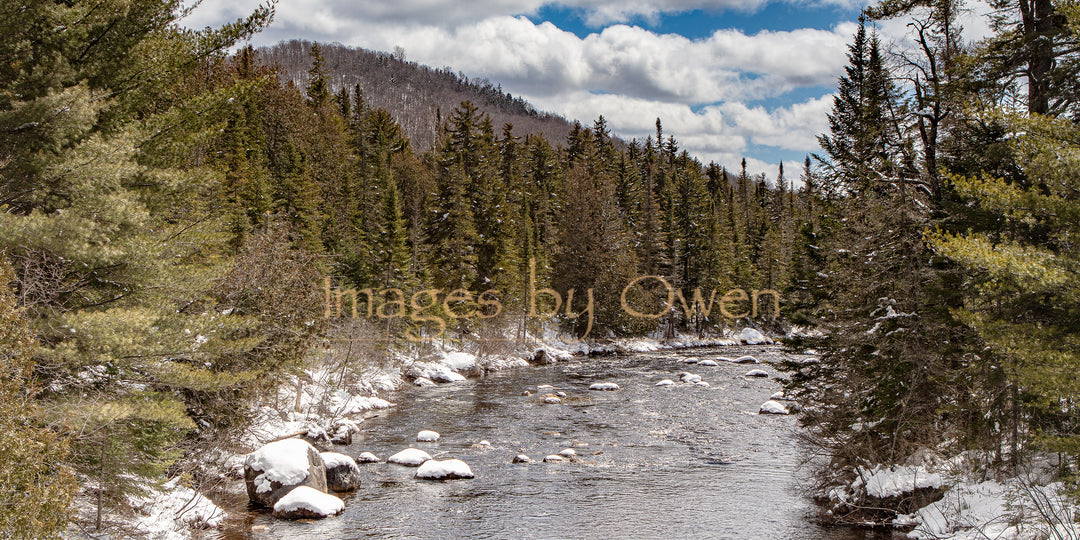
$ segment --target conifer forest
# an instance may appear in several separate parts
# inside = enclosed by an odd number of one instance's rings
[[[1080,186],[1080,3],[1073,0],[993,0],[992,36],[974,43],[960,39],[961,0],[880,0],[863,11],[836,88],[819,152],[761,175],[748,172],[747,163],[702,163],[656,117],[654,134],[628,141],[613,134],[605,117],[573,120],[542,112],[491,82],[426,67],[397,55],[300,40],[256,48],[246,42],[274,20],[273,3],[227,25],[195,31],[176,24],[186,8],[179,0],[0,0],[0,537],[41,539],[109,529],[147,487],[174,478],[199,492],[217,486],[206,456],[248,452],[241,438],[269,397],[302,384],[311,366],[345,354],[355,366],[384,365],[439,341],[492,353],[544,334],[599,346],[622,339],[725,336],[750,326],[776,338],[787,352],[815,351],[819,360],[780,363],[784,394],[801,403],[797,424],[819,472],[808,492],[845,525],[909,513],[934,499],[838,505],[824,494],[851,483],[865,466],[909,463],[914,455],[963,456],[987,477],[1016,475],[1040,456],[1054,456],[1054,476],[1072,498],[1080,484]],[[877,25],[898,22],[909,25],[917,47],[900,52],[878,38]],[[408,85],[380,84],[383,71]]]

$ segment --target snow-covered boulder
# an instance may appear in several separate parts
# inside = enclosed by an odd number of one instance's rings
[[[695,357],[686,357],[688,358],[684,358],[681,362],[687,364],[696,364],[700,362],[700,359]]]
[[[744,355],[737,358],[731,361],[735,363],[742,364],[756,364],[760,362],[756,357],[748,355]]]
[[[776,392],[770,396],[770,400],[777,400],[777,401],[786,399],[785,396],[784,391],[780,391]]]
[[[680,381],[688,383],[694,383],[702,380],[700,375],[685,372],[680,375]]]
[[[710,359],[706,359],[698,362],[698,365],[703,366],[711,367],[715,367],[719,365],[718,364],[715,360]]]
[[[267,444],[246,457],[244,474],[247,491],[250,501],[272,508],[277,501],[298,486],[306,486],[325,493],[327,489],[326,471],[324,463],[315,447],[302,439],[287,439]]]
[[[922,489],[939,489],[943,483],[943,477],[938,473],[931,473],[922,466],[903,466],[895,465],[890,467],[882,467],[878,466],[871,469],[860,467],[856,471],[858,475],[851,485],[852,491],[857,491],[861,488],[865,488],[865,493],[870,497],[881,499],[896,497]]]
[[[611,382],[603,382],[599,383],[594,383],[590,385],[589,389],[597,391],[611,391],[618,390],[619,388],[618,384]]]
[[[435,382],[425,377],[419,377],[414,380],[414,385],[421,387],[427,387],[436,386]]]
[[[423,430],[418,433],[416,439],[419,442],[436,442],[440,439],[440,434],[434,431],[428,430]]]
[[[789,410],[782,404],[773,400],[769,400],[762,404],[759,409],[759,414],[774,414],[785,415],[789,414]]]
[[[388,457],[387,462],[401,465],[418,467],[425,462],[433,458],[428,453],[422,450],[414,448],[408,448]]]
[[[770,344],[774,341],[767,337],[757,330],[752,328],[744,328],[736,338],[744,342],[748,345]]]
[[[655,386],[661,387],[668,386],[672,386],[676,383],[670,379],[664,379],[655,383]]]
[[[533,356],[532,363],[536,365],[545,365],[552,364],[556,362],[556,358],[548,353],[545,349],[538,349]]]
[[[351,457],[343,454],[332,452],[325,452],[320,454],[326,469],[327,488],[337,492],[352,491],[359,488],[361,483],[361,476],[359,468],[355,460]]]
[[[769,376],[767,372],[763,370],[759,369],[754,369],[747,372],[744,376],[749,377],[766,378]]]
[[[278,518],[291,519],[318,519],[340,514],[344,509],[344,502],[339,498],[307,486],[300,486],[293,489],[279,500],[273,507],[273,515]]]
[[[563,401],[559,397],[553,394],[550,394],[543,396],[542,401],[546,404],[559,404]]]
[[[512,463],[518,464],[525,463],[531,463],[532,459],[528,455],[522,454],[518,454],[513,458]]]
[[[370,452],[365,451],[358,455],[354,460],[358,463],[377,463],[381,461],[376,455]]]
[[[475,478],[471,469],[464,461],[457,459],[450,459],[448,460],[429,460],[420,465],[415,475],[415,478],[435,480],[466,479]]]
[[[699,380],[692,383],[696,386],[707,388],[711,386],[708,382],[701,380]]]
[[[566,460],[564,457],[557,454],[553,454],[544,457],[543,462],[548,463],[554,463],[565,462]]]
[[[577,453],[573,448],[567,448],[562,450],[557,454],[565,458],[572,458],[576,457]]]

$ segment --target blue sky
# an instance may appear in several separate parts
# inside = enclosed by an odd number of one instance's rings
[[[862,4],[857,0],[562,0],[556,4],[545,0],[395,0],[279,0],[274,24],[256,39],[257,46],[294,38],[331,42],[386,51],[402,46],[410,60],[438,67],[449,66],[472,77],[484,77],[543,109],[588,123],[603,114],[614,132],[625,138],[643,138],[652,132],[655,118],[662,119],[665,129],[696,157],[732,168],[745,156],[752,171],[774,176],[779,161],[788,163],[789,178],[806,154],[817,151],[816,136],[824,130],[836,79],[842,73],[847,48]],[[257,4],[258,0],[206,0],[188,21],[191,26],[217,25],[239,17]]]

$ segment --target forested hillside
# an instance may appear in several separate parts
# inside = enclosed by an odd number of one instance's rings
[[[451,67],[434,68],[408,61],[403,48],[391,53],[346,47],[338,44],[320,44],[326,77],[333,92],[347,87],[352,93],[358,89],[371,107],[386,109],[401,126],[415,149],[425,151],[433,147],[439,136],[439,125],[452,109],[465,100],[473,102],[480,111],[489,115],[496,126],[513,123],[515,136],[540,135],[549,140],[559,142],[565,140],[572,124],[562,117],[538,111],[520,97],[514,97],[502,91],[501,86],[485,79],[471,80],[463,74],[454,72]],[[278,66],[280,79],[304,88],[312,61],[310,51],[313,44],[305,41],[294,40],[259,49],[259,58],[269,64]]]

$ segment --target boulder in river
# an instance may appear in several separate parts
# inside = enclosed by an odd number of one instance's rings
[[[408,448],[397,453],[391,456],[387,459],[387,463],[392,463],[400,465],[417,467],[427,461],[432,459],[431,455],[422,450],[414,448]]]
[[[561,398],[553,394],[548,394],[542,397],[543,403],[550,404],[558,404],[562,402]]]
[[[594,383],[590,385],[589,389],[596,391],[614,391],[619,389],[619,385],[615,383],[611,382],[602,382],[598,383]]]
[[[769,376],[767,372],[763,370],[759,369],[754,369],[747,372],[744,376],[747,377],[766,378]]]
[[[680,375],[680,379],[682,382],[693,383],[701,381],[701,377],[699,375],[690,373],[689,372],[685,372]]]
[[[245,484],[249,498],[252,502],[271,508],[284,496],[298,486],[306,486],[325,493],[327,489],[326,469],[319,452],[310,444],[304,440],[292,438],[270,443],[249,454],[245,460],[244,469]]]
[[[307,486],[298,486],[279,499],[273,507],[273,515],[278,518],[291,519],[320,519],[341,513],[344,509],[344,502],[337,497]]]
[[[437,442],[440,437],[439,433],[429,430],[421,430],[417,435],[416,440],[419,442]]]
[[[414,381],[414,385],[421,387],[431,387],[438,385],[433,381],[425,377],[417,377]]]
[[[553,454],[545,457],[543,460],[546,463],[552,463],[565,462],[566,460],[564,457],[557,454]]]
[[[376,455],[370,452],[365,451],[358,455],[354,460],[358,463],[377,463],[381,461]]]
[[[523,463],[531,463],[532,459],[528,455],[522,454],[518,454],[513,458],[512,463],[518,464]]]
[[[773,400],[769,400],[762,404],[759,409],[759,414],[774,414],[785,415],[789,414],[789,410],[782,404]]]
[[[565,458],[572,458],[576,457],[577,453],[573,448],[567,448],[562,450],[557,454]]]
[[[710,359],[706,359],[698,362],[698,365],[702,366],[713,367],[719,366],[718,365],[717,361]]]
[[[664,379],[655,383],[655,386],[661,387],[666,386],[672,386],[676,383],[670,379]]]
[[[748,345],[770,344],[774,341],[767,337],[757,330],[752,328],[744,328],[736,338],[744,342]]]
[[[532,363],[536,365],[546,365],[555,363],[556,361],[555,357],[547,353],[546,349],[538,349],[533,356]]]
[[[415,478],[434,480],[470,479],[475,477],[470,467],[463,461],[459,459],[450,459],[448,460],[431,460],[427,461],[420,466],[415,474]]]
[[[760,362],[755,356],[744,355],[732,360],[732,362],[742,364],[755,364]]]
[[[361,476],[359,468],[355,460],[351,457],[343,454],[332,452],[325,452],[320,454],[326,469],[327,486],[329,490],[340,492],[354,491],[361,486]]]

